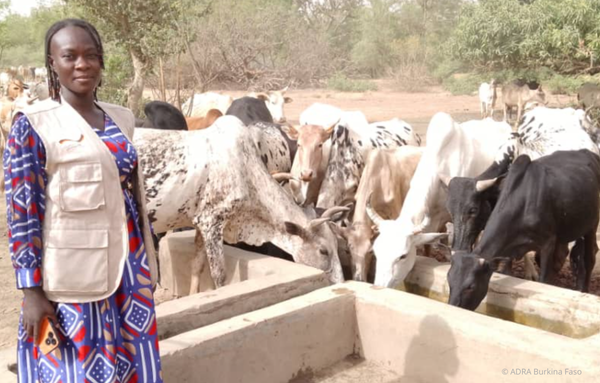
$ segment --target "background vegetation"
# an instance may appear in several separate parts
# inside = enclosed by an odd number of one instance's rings
[[[494,78],[504,82],[518,77],[542,82],[546,88],[557,93],[571,93],[586,81],[597,81],[600,70],[600,0],[198,0],[68,0],[43,3],[27,17],[7,13],[8,0],[0,0],[0,68],[20,65],[43,66],[43,40],[46,29],[55,21],[65,17],[82,17],[90,20],[98,27],[105,41],[107,53],[105,77],[100,97],[139,109],[142,103],[142,89],[154,89],[153,97],[178,103],[192,93],[219,88],[254,89],[264,88],[324,86],[343,91],[366,91],[375,89],[373,78],[387,78],[399,90],[416,91],[433,84],[441,84],[454,93],[472,93],[481,82]]]

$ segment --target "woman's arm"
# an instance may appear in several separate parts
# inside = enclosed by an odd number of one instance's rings
[[[45,188],[47,181],[47,175],[45,171],[45,149],[40,139],[25,116],[21,116],[17,119],[10,132],[5,150],[3,154],[9,243],[9,251],[16,274],[17,288],[24,290],[23,319],[23,327],[36,340],[40,321],[47,316],[56,321],[54,309],[46,297],[42,289],[42,226],[45,209]]]

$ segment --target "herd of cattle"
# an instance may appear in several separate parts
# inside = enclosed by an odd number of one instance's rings
[[[451,304],[474,310],[486,295],[492,271],[510,272],[512,260],[525,257],[526,278],[551,283],[569,255],[576,288],[587,292],[597,251],[596,238],[600,206],[600,130],[585,113],[589,108],[600,105],[600,86],[586,83],[577,96],[584,109],[556,109],[545,107],[545,95],[539,85],[516,81],[502,86],[503,121],[493,120],[497,82],[481,84],[479,94],[483,119],[459,123],[446,113],[436,113],[429,122],[425,145],[409,124],[397,118],[370,124],[361,111],[345,111],[331,105],[315,103],[300,113],[298,126],[287,124],[283,105],[294,101],[285,95],[287,89],[249,94],[237,99],[217,93],[196,94],[179,110],[167,102],[153,101],[145,106],[146,119],[136,121],[135,144],[145,176],[149,213],[156,234],[187,227],[196,228],[196,255],[192,270],[191,292],[198,292],[201,273],[207,266],[217,288],[225,283],[223,243],[254,245],[269,254],[283,254],[298,262],[324,270],[332,282],[342,282],[345,277],[391,287],[403,281],[414,266],[417,247],[447,239],[452,246],[448,278]],[[2,138],[6,137],[13,115],[25,106],[49,97],[44,72],[17,75],[0,72],[0,85],[4,90],[0,113]],[[507,113],[514,106],[518,116],[513,130],[506,122]],[[540,268],[539,275],[533,263],[534,257]]]
[[[524,115],[518,119],[516,132],[506,123],[487,118],[459,123],[446,113],[436,113],[428,125],[425,147],[410,125],[399,119],[370,123],[363,113],[320,103],[313,104],[300,114],[298,126],[287,125],[283,110],[284,104],[292,101],[281,91],[251,95],[237,99],[214,93],[195,95],[182,110],[197,120],[212,116],[204,129],[192,131],[182,112],[165,102],[151,102],[146,107],[147,119],[138,125],[156,129],[136,129],[134,140],[146,179],[149,213],[156,233],[192,226],[196,231],[196,249],[191,292],[198,292],[200,272],[207,266],[217,288],[225,282],[223,242],[259,246],[269,241],[268,251],[283,250],[297,262],[324,270],[332,282],[342,282],[345,277],[367,282],[374,275],[374,284],[393,287],[405,279],[416,261],[416,247],[447,239],[452,243],[451,265],[448,277],[451,304],[474,310],[485,297],[493,270],[510,272],[511,260],[526,257],[527,277],[550,283],[569,255],[577,289],[587,292],[597,250],[596,237],[599,215],[600,163],[597,128],[582,109],[553,109],[530,101],[525,92],[516,92],[517,107]],[[532,261],[534,257],[540,268],[539,276]]]
[[[44,100],[49,97],[49,93],[47,83],[47,71],[45,67],[38,68],[32,67],[18,66],[20,67],[11,67],[6,69],[0,73],[0,91],[3,96],[0,102],[0,147],[4,148],[5,143],[11,124],[14,114],[35,102]]]

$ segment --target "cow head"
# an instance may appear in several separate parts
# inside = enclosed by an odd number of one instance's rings
[[[471,310],[475,310],[488,293],[489,282],[496,264],[503,259],[496,259],[488,261],[473,254],[465,252],[458,252],[453,255],[451,261],[451,265],[447,276],[450,292],[448,304]]]
[[[385,220],[374,211],[368,202],[367,209],[368,216],[374,223],[379,235],[375,240],[373,244],[373,250],[377,261],[375,281],[375,285],[385,287],[394,287],[403,281],[412,269],[416,260],[416,246],[427,244],[447,236],[447,233],[422,233],[420,229],[408,228],[397,220]]]
[[[363,222],[353,222],[350,227],[334,226],[334,230],[338,235],[346,240],[348,249],[352,260],[352,270],[353,280],[366,282],[369,269],[370,269],[371,259],[368,255],[372,249],[372,241],[376,234],[370,224]]]
[[[440,174],[440,179],[444,185],[448,188],[448,197],[446,201],[446,207],[452,218],[454,227],[452,243],[453,250],[471,251],[474,244],[478,236],[483,229],[492,212],[492,207],[490,201],[494,193],[499,193],[496,184],[497,178],[489,180],[476,180],[472,178],[460,177],[450,178]]]
[[[7,90],[7,95],[9,99],[13,101],[19,97],[24,94],[24,89],[28,88],[21,80],[17,79],[13,79],[8,83]]]
[[[288,234],[302,238],[302,244],[297,256],[297,262],[325,271],[329,279],[333,283],[340,283],[344,281],[342,269],[338,254],[338,243],[337,238],[332,228],[336,224],[330,221],[339,213],[348,211],[349,207],[335,207],[324,212],[320,218],[311,219],[306,227],[297,224],[292,222],[285,222],[285,229]]]
[[[294,128],[288,129],[288,134],[292,139],[296,139],[298,147],[295,161],[299,161],[300,177],[301,181],[306,182],[311,182],[317,173],[323,160],[323,143],[330,137],[337,122],[329,127],[325,127],[316,125],[305,125]]]
[[[286,118],[284,114],[284,104],[293,102],[292,98],[284,96],[285,92],[287,91],[288,87],[286,87],[281,90],[258,93],[256,97],[264,101],[275,123],[282,123],[286,122]]]

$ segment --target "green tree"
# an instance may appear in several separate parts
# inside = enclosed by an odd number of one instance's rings
[[[529,3],[518,0],[483,0],[466,7],[460,21],[451,38],[449,53],[459,60],[475,68],[500,69],[516,68],[533,69],[544,66],[565,74],[588,72],[594,73],[600,71],[596,61],[600,54],[600,2],[596,0],[537,0]]]

